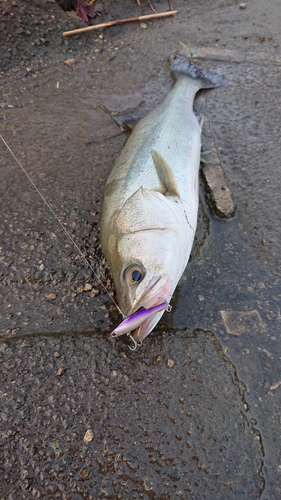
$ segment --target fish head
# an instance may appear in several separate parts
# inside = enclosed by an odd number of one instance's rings
[[[190,253],[194,237],[196,223],[192,226],[188,221],[179,199],[175,201],[159,192],[140,187],[125,203],[122,208],[116,211],[105,227],[102,246],[110,265],[116,288],[119,306],[126,317],[132,315],[142,307],[150,309],[164,302],[168,305],[179,280],[186,266]],[[160,319],[165,310],[150,314],[134,332],[134,340],[143,340],[153,329]]]
[[[169,304],[171,297],[185,266],[180,258],[178,236],[172,228],[161,228],[141,231],[123,235],[118,242],[118,250],[115,265],[112,266],[119,304],[124,315],[129,316],[133,314],[142,307],[149,309],[164,302]],[[135,340],[143,340],[153,329],[160,319],[165,310],[151,314],[135,331],[134,336]]]

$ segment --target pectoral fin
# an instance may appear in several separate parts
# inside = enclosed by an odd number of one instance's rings
[[[152,149],[151,153],[158,175],[162,185],[163,185],[166,195],[180,196],[176,184],[173,172],[172,170],[160,153]]]
[[[142,100],[137,106],[133,108],[129,108],[122,112],[116,112],[109,110],[106,106],[102,105],[98,106],[108,115],[109,115],[114,122],[121,130],[125,132],[132,131],[141,118],[143,118],[146,114],[142,106],[145,103]]]

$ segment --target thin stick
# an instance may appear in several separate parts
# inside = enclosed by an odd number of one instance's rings
[[[149,5],[151,9],[154,13],[158,13],[157,12],[153,6],[150,0],[148,0]]]
[[[160,13],[152,14],[136,17],[121,19],[108,22],[90,26],[69,31],[63,32],[62,34],[64,37],[73,35],[85,32],[108,27],[116,25],[130,22],[141,21],[147,20],[175,15],[178,12],[175,10],[171,11],[168,11]]]
[[[70,234],[59,219],[50,205],[44,196],[40,191],[28,173],[20,162],[15,155],[7,143],[4,139],[0,133],[0,137],[7,148],[15,160],[29,180],[34,188],[40,196],[54,217],[73,244],[79,254],[83,259],[86,264],[91,270],[98,281],[118,310],[121,315],[125,317],[121,310],[110,294],[100,278],[95,271],[90,263],[76,243]]]

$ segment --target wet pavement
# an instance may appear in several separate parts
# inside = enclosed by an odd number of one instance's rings
[[[210,332],[170,329],[155,336],[137,353],[131,353],[120,344],[114,344],[101,334],[59,335],[27,338],[3,348],[4,370],[3,398],[5,402],[4,421],[7,430],[4,441],[4,479],[11,498],[27,498],[48,495],[53,498],[146,498],[244,498],[257,499],[263,484],[261,466],[262,450],[260,436],[244,397],[245,386],[238,380],[234,367],[225,356],[219,343]],[[13,383],[21,388],[16,397],[10,387]]]
[[[39,498],[88,499],[106,498],[183,499],[279,499],[281,491],[280,416],[281,392],[281,271],[280,122],[281,116],[280,85],[281,72],[279,6],[277,1],[249,1],[243,10],[234,2],[214,0],[211,7],[202,2],[172,1],[179,14],[171,19],[128,25],[61,41],[61,31],[82,25],[51,2],[34,2],[34,19],[44,19],[47,43],[35,44],[34,33],[23,37],[22,60],[20,49],[3,61],[0,132],[96,271],[96,276],[89,270],[9,152],[1,143],[0,307],[1,411],[0,499]],[[172,301],[173,307],[137,353],[131,353],[124,341],[109,339],[109,331],[121,320],[115,307],[97,279],[101,278],[112,295],[115,290],[99,245],[99,216],[102,189],[112,163],[126,139],[123,135],[109,138],[119,130],[99,106],[105,105],[112,110],[126,111],[142,102],[146,111],[162,100],[173,84],[166,58],[177,49],[184,50],[179,41],[188,46],[201,67],[227,76],[229,85],[200,95],[196,103],[197,112],[207,114],[222,167],[227,176],[236,204],[236,216],[228,220],[213,216],[208,205],[208,193],[202,179],[198,230],[192,257]],[[129,2],[103,2],[112,18],[148,13],[148,5]],[[166,9],[166,2],[154,2],[158,11]],[[76,62],[66,65],[63,61],[72,58]],[[24,45],[29,35],[33,45]]]

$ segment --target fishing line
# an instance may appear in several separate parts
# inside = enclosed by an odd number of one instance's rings
[[[109,292],[96,272],[75,241],[59,219],[52,208],[49,203],[44,196],[40,191],[28,173],[20,162],[15,155],[0,133],[0,137],[7,148],[28,179],[43,201],[55,219],[59,224],[68,237],[71,241],[78,253],[83,259],[86,264],[91,270],[97,280],[108,295],[124,319],[125,317],[118,305],[110,294]]]

